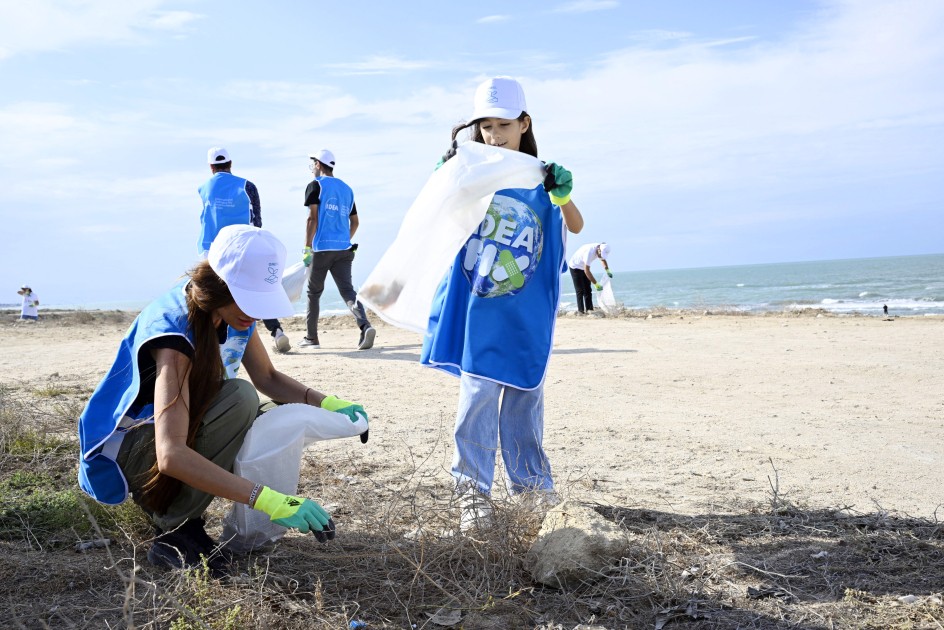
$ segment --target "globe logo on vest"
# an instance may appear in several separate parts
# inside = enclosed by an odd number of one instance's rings
[[[543,228],[537,216],[528,205],[519,200],[497,194],[491,202],[485,218],[461,251],[462,269],[477,296],[487,298],[515,295],[522,290],[533,275],[542,255],[544,240]]]

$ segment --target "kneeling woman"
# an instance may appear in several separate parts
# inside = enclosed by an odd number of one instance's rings
[[[231,472],[238,451],[259,410],[258,390],[275,401],[311,404],[343,413],[355,420],[364,407],[319,393],[275,369],[256,330],[255,320],[290,316],[294,310],[281,285],[286,248],[268,231],[246,225],[234,225],[222,229],[210,248],[208,259],[197,264],[181,284],[142,310],[124,337],[112,368],[91,397],[78,423],[81,451],[79,482],[84,492],[105,505],[122,503],[130,491],[135,502],[150,516],[158,534],[147,556],[153,564],[173,567],[196,566],[206,555],[215,574],[226,570],[204,528],[203,513],[215,496],[240,502],[267,513],[275,523],[314,534],[322,542],[334,536],[334,525],[327,511],[311,500],[282,494]],[[241,364],[253,383],[234,377]]]

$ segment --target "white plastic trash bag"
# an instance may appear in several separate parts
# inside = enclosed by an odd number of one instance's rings
[[[613,315],[619,312],[621,305],[616,299],[613,290],[612,283],[607,275],[602,278],[602,289],[599,296],[599,304],[606,314]]]
[[[425,333],[435,291],[460,249],[484,219],[494,193],[505,188],[533,188],[544,179],[543,163],[530,155],[474,142],[466,142],[458,147],[456,155],[433,173],[407,212],[396,238],[358,291],[358,300],[388,323],[420,333]]]
[[[324,440],[358,436],[368,429],[367,419],[362,417],[354,423],[346,415],[303,404],[284,404],[259,416],[251,427],[235,460],[233,472],[237,475],[267,486],[281,493],[293,495],[297,493],[303,449],[312,443]],[[234,552],[243,553],[278,540],[285,534],[286,528],[271,522],[268,514],[236,502],[223,520],[222,540]]]
[[[310,275],[311,270],[311,266],[306,266],[300,261],[286,268],[283,274],[282,285],[290,301],[295,302],[299,300]]]

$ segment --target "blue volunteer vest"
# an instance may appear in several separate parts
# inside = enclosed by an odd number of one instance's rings
[[[198,243],[199,253],[208,251],[211,243],[222,228],[230,225],[251,223],[251,204],[246,189],[246,180],[226,172],[217,172],[197,190],[203,202],[203,210],[201,216],[201,231]]]
[[[353,191],[347,184],[338,178],[321,176],[316,178],[320,185],[321,189],[319,200],[318,223],[317,229],[312,242],[312,251],[339,251],[346,250],[351,247],[350,234],[350,216],[353,206]]]
[[[153,404],[148,404],[128,417],[129,411],[139,392],[141,379],[137,358],[145,342],[156,338],[175,335],[183,337],[193,346],[193,333],[188,324],[185,288],[186,280],[146,307],[133,322],[122,340],[114,363],[91,397],[78,422],[80,453],[78,478],[80,487],[93,498],[102,503],[119,504],[127,498],[128,490],[126,479],[114,459],[121,439],[127,430],[142,423],[153,423]],[[226,342],[220,346],[227,378],[235,377],[249,339],[255,328],[255,323],[246,332],[228,328]]]
[[[549,360],[560,295],[560,275],[566,268],[563,218],[558,207],[553,205],[542,186],[531,189],[505,189],[495,194],[483,221],[461,250],[435,296],[421,354],[421,363],[458,375],[465,373],[524,390],[535,389],[542,383]]]

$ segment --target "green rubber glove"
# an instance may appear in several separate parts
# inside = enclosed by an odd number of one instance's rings
[[[596,283],[594,286],[597,291],[602,291],[603,286],[599,283]]]
[[[546,174],[544,186],[554,204],[560,206],[566,205],[570,201],[570,197],[573,187],[573,178],[571,172],[558,164],[551,162],[546,164]]]
[[[437,170],[447,161],[456,155],[457,149],[457,141],[453,140],[450,147],[447,151],[440,159],[436,165],[435,170]]]
[[[613,273],[608,269],[606,269],[607,276],[612,279],[613,277]]]
[[[303,256],[302,260],[305,267],[310,266],[312,260],[313,254],[311,247],[305,247],[303,251]]]
[[[293,528],[303,533],[313,532],[321,542],[334,538],[335,530],[333,521],[328,513],[316,502],[300,497],[282,494],[264,485],[260,492],[253,507],[269,515],[271,521],[285,527]]]
[[[366,421],[368,417],[362,405],[348,401],[340,399],[332,395],[324,398],[321,404],[321,408],[331,411],[343,414],[349,417],[352,422],[357,422],[359,413]]]
[[[321,408],[346,415],[352,422],[357,422],[359,414],[367,422],[368,416],[362,405],[348,401],[340,399],[332,395],[324,398],[321,404]],[[359,435],[361,443],[367,444],[369,437],[369,429]]]

